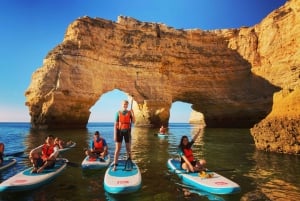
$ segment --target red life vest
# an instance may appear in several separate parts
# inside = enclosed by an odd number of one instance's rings
[[[194,159],[192,149],[188,148],[190,149],[184,148],[186,149],[183,149],[184,154],[187,159],[191,162],[195,160]]]
[[[119,118],[118,129],[122,130],[126,130],[130,129],[131,125],[131,112],[129,111],[128,110],[126,114],[123,114],[123,112],[119,111]]]
[[[103,151],[104,146],[103,145],[103,141],[101,138],[98,143],[97,140],[94,140],[94,149],[97,151]]]
[[[43,160],[47,160],[47,159],[54,151],[54,146],[56,145],[52,145],[48,146],[47,144],[44,144],[42,148],[42,158]]]

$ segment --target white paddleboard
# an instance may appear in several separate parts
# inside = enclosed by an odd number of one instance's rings
[[[76,143],[75,142],[71,142],[71,144],[64,148],[60,149],[59,150],[60,154],[62,152],[64,152],[76,146]]]
[[[203,190],[211,193],[218,194],[230,194],[235,193],[240,191],[240,186],[236,183],[221,175],[215,172],[206,172],[203,174],[197,172],[193,173],[191,172],[187,173],[186,170],[181,169],[181,165],[180,160],[173,159],[169,159],[167,163],[169,169],[176,173],[182,181],[186,184],[194,187],[200,190]]]
[[[160,138],[168,138],[168,134],[159,133],[156,135]]]
[[[104,188],[106,192],[114,194],[120,194],[131,193],[137,191],[141,188],[141,184],[142,180],[141,177],[141,173],[137,165],[137,164],[132,161],[132,167],[127,160],[120,160],[122,159],[118,160],[118,166],[117,166],[115,171],[113,171],[113,164],[109,166],[105,173],[104,180]]]
[[[86,156],[82,162],[81,167],[84,169],[101,169],[107,167],[110,163],[110,156],[109,153],[106,157],[105,155],[104,161],[100,160],[99,156],[98,158],[91,158],[88,156]]]
[[[39,187],[42,185],[47,183],[53,179],[57,176],[66,168],[68,160],[66,159],[60,159],[55,162],[55,167],[51,169],[44,169],[43,172],[39,173],[31,173],[32,168],[34,167],[28,168],[4,181],[0,184],[0,192],[4,192],[21,191],[31,190]]]
[[[4,170],[10,167],[16,163],[18,161],[16,159],[12,158],[4,158],[2,164],[0,166],[0,171]]]

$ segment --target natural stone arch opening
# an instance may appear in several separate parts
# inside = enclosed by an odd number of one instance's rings
[[[299,23],[299,0],[291,0],[277,10],[271,13],[257,25],[238,29],[229,29],[205,31],[198,29],[190,30],[174,29],[163,24],[143,22],[127,17],[120,16],[117,22],[96,18],[83,17],[74,21],[69,27],[62,42],[48,54],[44,61],[43,66],[33,74],[31,83],[25,94],[31,120],[32,128],[44,129],[65,127],[72,128],[85,128],[90,114],[89,109],[101,94],[116,88],[129,92],[134,95],[139,111],[138,126],[148,126],[161,125],[160,119],[153,116],[155,109],[169,108],[173,101],[181,101],[193,104],[192,110],[204,112],[207,127],[239,127],[250,128],[258,149],[288,153],[299,153],[299,87]],[[119,85],[121,75],[126,77],[124,86]]]
[[[37,70],[33,75],[31,84],[25,94],[27,98],[26,104],[29,108],[33,128],[59,128],[64,127],[85,128],[90,116],[90,109],[102,95],[114,89],[118,89],[127,93],[134,98],[134,108],[136,119],[135,126],[152,127],[158,127],[162,124],[168,125],[170,114],[170,108],[173,102],[180,101],[192,104],[192,110],[203,112],[208,127],[250,127],[257,123],[271,111],[273,94],[278,88],[274,86],[264,79],[251,73],[251,64],[235,50],[229,47],[230,40],[236,36],[236,31],[212,32],[197,30],[177,30],[162,24],[140,22],[131,18],[119,17],[117,24],[107,20],[84,17],[75,21],[69,26],[63,42],[51,51],[44,60],[43,67]]]
[[[189,123],[190,117],[192,110],[191,105],[192,107],[192,104],[180,101],[175,101],[177,102],[173,102],[170,109],[170,117],[169,122],[172,123]]]
[[[101,96],[97,101],[90,109],[91,115],[90,113],[89,122],[114,122],[115,115],[117,111],[121,108],[121,102],[124,100],[128,100],[128,95],[124,92],[117,89],[115,89],[102,94]],[[102,116],[105,115],[107,116]]]

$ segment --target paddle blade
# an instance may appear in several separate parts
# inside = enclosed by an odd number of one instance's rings
[[[127,161],[126,159],[124,170],[127,171],[131,171],[133,168],[133,163],[130,157],[128,157]]]

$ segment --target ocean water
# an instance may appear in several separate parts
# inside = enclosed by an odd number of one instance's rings
[[[0,178],[1,182],[30,166],[27,156],[31,149],[41,144],[47,135],[51,134],[62,138],[66,141],[71,140],[76,142],[77,146],[66,152],[61,156],[68,159],[70,163],[60,176],[42,187],[29,191],[13,193],[0,193],[0,201],[7,201],[103,201],[107,200],[116,201],[153,201],[217,200],[237,201],[247,194],[256,190],[262,192],[271,200],[300,200],[300,165],[299,156],[268,153],[256,150],[251,136],[248,129],[206,129],[203,135],[198,138],[193,148],[196,158],[206,158],[208,168],[214,170],[221,170],[218,173],[232,180],[241,186],[241,192],[231,195],[214,195],[185,186],[176,175],[169,172],[167,166],[167,158],[177,157],[176,150],[182,135],[192,136],[197,130],[196,126],[185,123],[171,123],[168,128],[169,138],[161,139],[155,136],[158,129],[140,128],[133,128],[132,135],[132,146],[133,158],[140,168],[142,175],[142,187],[138,192],[124,195],[112,195],[105,192],[103,188],[103,181],[105,170],[82,170],[80,166],[84,156],[84,148],[87,148],[95,130],[100,131],[102,136],[107,140],[111,157],[113,157],[114,148],[113,135],[113,123],[89,123],[86,129],[43,131],[30,130],[30,123],[0,123],[0,142],[5,142],[5,153],[8,154],[24,151],[22,155],[16,157],[18,163],[7,170],[0,172]],[[121,152],[125,157],[125,147],[123,143]],[[221,171],[231,169],[234,171]]]

